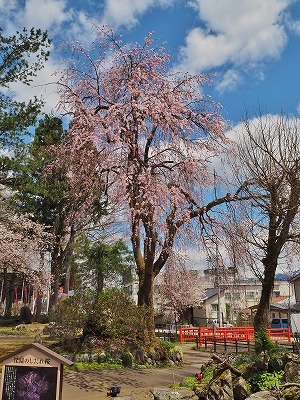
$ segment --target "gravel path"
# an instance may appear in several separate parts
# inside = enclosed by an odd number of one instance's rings
[[[167,368],[161,368],[141,370],[137,370],[126,368],[119,370],[108,370],[79,372],[69,371],[64,372],[62,400],[91,400],[95,399],[99,400],[108,399],[107,394],[109,388],[113,386],[121,386],[121,396],[127,396],[131,395],[140,400],[149,400],[153,398],[150,394],[150,390],[154,387],[159,387],[166,388],[174,382],[182,382],[184,377],[189,376],[194,376],[199,370],[202,364],[208,361],[210,354],[196,351],[192,349],[195,344],[182,344],[184,359],[183,365],[179,367]]]

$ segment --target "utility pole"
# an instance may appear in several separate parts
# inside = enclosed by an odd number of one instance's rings
[[[215,269],[216,277],[216,281],[218,292],[218,319],[219,327],[221,327],[223,326],[222,322],[221,303],[221,296],[220,277],[220,269],[218,245],[216,241],[216,266],[215,264],[216,270]]]

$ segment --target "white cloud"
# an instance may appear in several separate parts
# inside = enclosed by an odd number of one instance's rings
[[[17,4],[17,0],[0,0],[0,12],[3,13],[7,13],[12,10],[16,8]]]
[[[10,88],[11,91],[10,95],[13,95],[13,98],[18,101],[28,101],[36,96],[44,99],[46,103],[43,111],[48,113],[55,112],[56,107],[58,102],[58,96],[56,92],[57,87],[55,83],[58,79],[58,77],[53,75],[61,66],[61,64],[56,62],[54,59],[50,59],[45,63],[45,67],[39,72],[37,77],[33,81],[30,86],[25,85],[21,83],[16,83],[11,85]]]
[[[116,28],[123,25],[131,28],[139,23],[139,18],[151,7],[157,6],[161,7],[168,6],[172,5],[176,0],[135,0],[107,0],[104,12],[103,21],[108,24]]]
[[[291,32],[297,35],[300,35],[300,20],[294,20],[289,14],[286,19],[286,24]]]
[[[32,27],[50,31],[51,29],[52,36],[59,33],[60,28],[63,23],[70,20],[70,13],[67,9],[67,4],[66,0],[26,0],[23,7],[16,1],[12,0],[8,0],[8,4],[1,3],[4,0],[0,0],[0,11],[3,15],[3,21],[2,28],[4,28],[6,34],[11,35],[25,26],[28,30]]]
[[[33,27],[38,27],[44,30],[51,27],[52,31],[56,28],[59,28],[63,22],[67,21],[70,17],[68,12],[66,12],[66,0],[27,0],[25,6],[22,17],[23,23],[28,27],[35,26]]]
[[[281,16],[293,0],[254,0],[250,1],[246,0],[205,0],[196,0],[190,3],[198,14],[204,26],[191,29],[186,38],[186,45],[180,49],[181,59],[180,69],[195,72],[204,72],[212,68],[223,66],[227,63],[238,66],[251,63],[256,64],[270,58],[276,58],[280,56],[287,42],[287,37]]]
[[[226,72],[225,73],[222,80],[218,85],[218,90],[221,94],[222,92],[234,90],[243,80],[243,75],[242,77],[241,73],[236,70],[232,69],[231,69]]]

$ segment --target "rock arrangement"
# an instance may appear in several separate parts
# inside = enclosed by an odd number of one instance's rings
[[[153,400],[279,400],[300,400],[300,384],[294,381],[300,382],[300,361],[298,357],[293,355],[288,355],[276,360],[277,366],[283,369],[286,383],[273,390],[269,390],[259,391],[255,393],[250,393],[249,385],[246,379],[253,373],[253,366],[250,365],[242,371],[238,370],[228,362],[215,355],[213,358],[216,365],[213,378],[208,382],[199,383],[194,390],[187,390],[163,388],[153,388],[151,392]],[[120,400],[138,400],[131,396],[125,396],[117,398]],[[258,365],[254,371],[259,372],[259,366]],[[270,363],[275,364],[273,359]]]
[[[261,364],[261,368],[272,368],[276,367],[282,369],[284,372],[286,383],[275,389],[268,391],[261,391],[251,394],[247,379],[255,372],[260,372],[260,365],[249,366],[242,371],[235,368],[228,362],[215,355],[213,358],[217,363],[212,380],[205,383],[199,383],[194,390],[198,400],[204,400],[275,400],[279,399],[294,400],[300,400],[300,384],[296,381],[300,382],[300,361],[298,356],[287,355],[275,361],[278,365],[274,366],[274,359],[269,362],[273,365],[265,365]],[[163,399],[154,399],[161,400]]]
[[[63,355],[70,359],[74,362],[78,362],[87,363],[96,362],[100,363],[111,362],[121,363],[125,367],[133,367],[137,365],[140,365],[156,367],[161,366],[162,359],[160,353],[148,354],[139,349],[124,352],[116,348],[112,348],[107,351],[103,350],[98,352],[80,353],[76,353],[71,357],[68,355]],[[176,351],[172,354],[172,358],[168,360],[169,365],[177,365],[182,363],[182,354],[180,351]]]

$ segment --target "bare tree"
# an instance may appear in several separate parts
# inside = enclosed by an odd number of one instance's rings
[[[198,270],[193,270],[187,269],[180,258],[172,256],[168,261],[162,273],[157,276],[155,282],[159,287],[159,295],[157,301],[160,312],[166,317],[177,324],[182,320],[185,310],[193,306],[199,306],[202,302],[204,290],[203,283]]]
[[[256,331],[262,326],[267,327],[270,301],[274,285],[275,276],[280,258],[287,251],[287,247],[293,244],[293,248],[299,250],[299,217],[300,195],[300,120],[282,115],[275,116],[267,115],[261,115],[253,121],[246,120],[243,124],[242,137],[238,145],[238,155],[239,165],[235,167],[237,182],[244,197],[249,196],[250,200],[239,203],[234,203],[234,211],[231,225],[227,224],[226,230],[230,237],[234,237],[235,261],[249,265],[262,282],[262,294],[254,320],[254,326]]]

